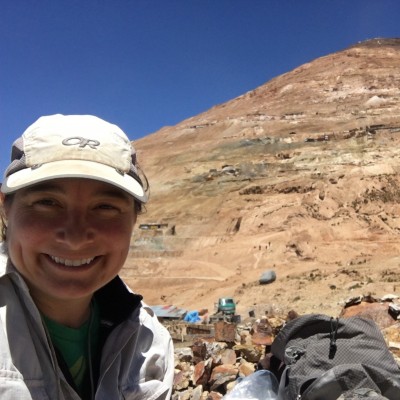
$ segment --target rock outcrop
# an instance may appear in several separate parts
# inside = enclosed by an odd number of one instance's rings
[[[173,304],[190,309],[212,308],[215,300],[222,296],[234,296],[238,302],[238,311],[244,313],[254,307],[283,312],[293,308],[303,313],[315,311],[336,315],[341,307],[340,300],[351,296],[372,294],[378,296],[398,291],[400,283],[399,255],[400,199],[400,39],[373,39],[317,59],[273,79],[258,88],[171,127],[167,127],[136,142],[139,159],[151,185],[151,196],[146,213],[140,216],[140,223],[157,223],[164,228],[149,232],[139,229],[134,233],[130,261],[122,273],[132,288],[141,293],[149,304]],[[271,269],[276,272],[276,280],[268,285],[258,285],[261,272]]]

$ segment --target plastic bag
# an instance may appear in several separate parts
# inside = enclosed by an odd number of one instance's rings
[[[231,400],[235,399],[248,400],[274,400],[278,399],[278,389],[279,385],[275,376],[269,370],[259,370],[249,375],[238,382],[232,390],[223,397],[223,400]]]

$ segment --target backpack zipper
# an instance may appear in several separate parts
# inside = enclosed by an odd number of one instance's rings
[[[334,319],[332,316],[330,320],[331,326],[330,338],[329,351],[329,359],[333,359],[336,353],[337,347],[336,340],[339,324],[339,318]]]

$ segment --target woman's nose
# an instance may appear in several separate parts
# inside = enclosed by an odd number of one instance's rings
[[[68,212],[57,231],[57,241],[63,242],[67,244],[72,248],[76,249],[86,245],[94,240],[95,235],[95,231],[89,219],[85,213],[80,211],[74,211],[72,212]]]

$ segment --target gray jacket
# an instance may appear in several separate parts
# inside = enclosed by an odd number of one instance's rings
[[[100,304],[108,305],[108,319],[101,321],[110,329],[102,350],[97,389],[93,399],[98,400],[162,400],[170,398],[172,388],[174,369],[173,347],[170,335],[153,314],[141,301],[142,297],[132,294],[118,277],[95,294]],[[0,255],[0,400],[76,400],[81,399],[68,383],[57,362],[55,350],[49,340],[39,312],[30,296],[28,288],[21,276],[4,254]]]

